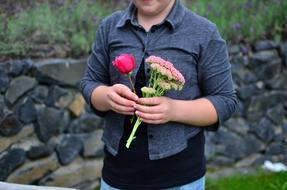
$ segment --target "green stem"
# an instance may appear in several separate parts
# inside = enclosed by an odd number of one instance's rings
[[[127,75],[132,88],[133,92],[136,94],[135,88],[131,79],[131,74],[129,74]]]
[[[148,87],[150,88],[153,80],[153,75],[154,71],[152,69],[150,72],[149,85]]]
[[[131,143],[136,137],[135,138],[135,133],[137,130],[137,129],[140,125],[142,121],[137,117],[137,119],[132,131],[128,139],[126,144],[126,148],[129,148]]]

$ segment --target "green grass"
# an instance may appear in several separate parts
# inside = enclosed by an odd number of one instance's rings
[[[225,0],[198,0],[196,1],[188,1],[188,7],[195,12],[207,18],[213,22],[216,23],[223,37],[229,41],[237,42],[242,41],[252,42],[261,39],[267,38],[272,39],[276,41],[282,40],[285,32],[286,34],[287,20],[287,0],[231,0],[233,1]]]
[[[122,8],[127,5],[128,0],[74,0],[60,1],[51,0],[47,1],[39,1],[40,3],[33,1],[32,5],[27,6],[11,14],[0,6],[0,56],[8,56],[12,57],[17,56],[32,56],[47,55],[55,50],[62,51],[64,56],[78,57],[87,55],[90,47],[95,38],[95,32],[100,20],[108,15],[116,9]],[[216,23],[223,37],[229,42],[242,42],[251,43],[257,40],[266,38],[278,41],[286,38],[287,30],[287,0],[183,0],[190,9]]]
[[[260,171],[255,175],[242,175],[244,176],[237,175],[225,178],[221,178],[218,180],[207,180],[206,185],[206,190],[287,190],[287,172],[273,173],[268,173]]]
[[[82,55],[88,52],[91,43],[95,38],[95,31],[101,19],[107,15],[110,14],[111,10],[108,6],[108,3],[104,5],[99,3],[96,1],[78,0],[80,1],[63,1],[64,3],[60,5],[52,5],[47,2],[25,9],[7,18],[4,14],[0,15],[0,54],[5,55],[23,54],[24,55],[31,54],[31,51],[37,51],[41,45],[52,50],[56,46],[60,46],[63,50],[68,52],[75,56]]]
[[[254,175],[236,175],[224,178],[221,178],[217,180],[207,180],[206,183],[206,190],[287,190],[287,172],[272,173],[268,173],[260,170]],[[95,190],[99,190],[100,188],[99,187],[94,189]]]

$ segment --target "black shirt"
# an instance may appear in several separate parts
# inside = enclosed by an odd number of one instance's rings
[[[163,159],[155,160],[149,160],[148,149],[147,126],[144,122],[140,125],[136,133],[136,139],[131,144],[129,150],[125,146],[126,142],[132,130],[133,124],[130,123],[130,117],[126,117],[125,121],[124,132],[120,142],[119,152],[115,157],[105,149],[105,155],[102,173],[103,180],[108,184],[115,188],[131,190],[150,190],[175,187],[190,183],[204,176],[205,172],[204,141],[204,135],[202,131],[188,141],[188,147],[181,152],[172,156]],[[136,77],[136,82],[135,86],[137,94],[141,95],[140,88],[145,86],[144,63],[142,63]]]

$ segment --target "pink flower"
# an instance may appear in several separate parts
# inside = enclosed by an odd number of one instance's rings
[[[135,60],[133,56],[134,55],[126,54],[121,54],[120,56],[116,57],[116,59],[112,62],[114,66],[118,69],[120,73],[126,75],[124,74],[129,74],[135,67],[136,65]]]
[[[147,63],[151,64],[151,65],[155,63],[163,67],[168,70],[172,74],[172,78],[177,81],[178,81],[183,85],[185,83],[185,79],[181,73],[176,69],[172,63],[161,58],[156,56],[149,56],[146,60]],[[169,74],[164,74],[166,75],[170,78],[169,72],[164,72]]]
[[[142,93],[144,98],[145,97],[153,97],[160,96],[164,95],[165,92],[172,89],[175,90],[180,90],[182,89],[185,82],[185,80],[182,74],[174,67],[172,63],[163,59],[159,57],[153,56],[149,56],[145,61],[146,63],[150,65],[150,72],[149,83],[148,87],[145,87],[141,88]],[[134,125],[131,133],[127,141],[126,146],[128,148],[129,148],[131,143],[135,138],[135,134],[142,121],[138,116],[136,122]]]

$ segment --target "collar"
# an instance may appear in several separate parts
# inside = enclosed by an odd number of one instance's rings
[[[181,23],[187,11],[187,10],[184,6],[180,1],[181,0],[176,0],[174,5],[172,9],[166,18],[163,22],[168,22],[173,30],[177,28]],[[124,14],[123,15],[118,22],[116,26],[117,27],[121,27],[125,26],[128,21],[132,23],[133,24],[137,23],[135,16],[136,9],[135,5],[131,2],[127,8],[127,9],[124,10]]]

